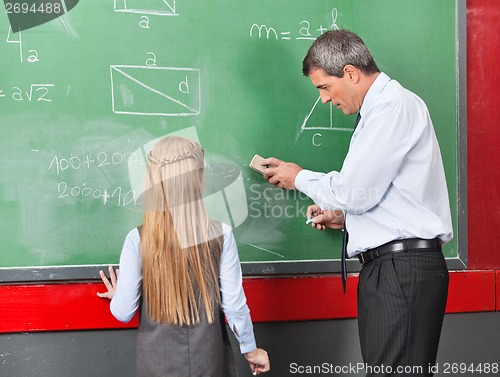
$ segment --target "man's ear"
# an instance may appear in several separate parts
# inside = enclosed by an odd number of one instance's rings
[[[359,73],[360,73],[359,69],[358,69],[352,65],[348,64],[350,65],[346,65],[343,69],[344,75],[345,78],[354,83],[356,83],[359,79]]]

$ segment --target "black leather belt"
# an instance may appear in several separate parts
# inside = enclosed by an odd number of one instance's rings
[[[433,249],[431,248],[441,249],[441,244],[439,238],[431,239],[410,238],[408,239],[395,240],[380,246],[376,248],[370,249],[357,255],[360,263],[365,264],[381,256],[392,253],[402,252],[406,252],[410,250],[427,249]]]

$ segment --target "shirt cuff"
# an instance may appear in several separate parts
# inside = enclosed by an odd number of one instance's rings
[[[242,342],[239,344],[241,353],[244,354],[253,351],[257,348],[255,339],[251,341],[247,342]]]
[[[226,316],[227,323],[229,327],[233,333],[239,344],[241,353],[245,353],[250,352],[257,348],[256,343],[255,336],[253,332],[253,324],[249,315],[243,318],[234,320],[236,318],[229,318]]]

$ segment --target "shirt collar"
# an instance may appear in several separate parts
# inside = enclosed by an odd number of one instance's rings
[[[389,76],[382,72],[377,76],[377,77],[370,87],[365,96],[360,110],[361,117],[363,117],[370,107],[373,100],[384,88],[391,79]]]

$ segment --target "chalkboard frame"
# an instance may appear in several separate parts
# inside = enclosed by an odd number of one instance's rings
[[[457,147],[457,182],[458,232],[457,236],[459,249],[457,257],[445,259],[450,270],[462,270],[468,267],[467,201],[467,109],[466,62],[466,0],[456,0],[456,27],[457,43],[456,47],[457,81],[457,130],[458,134]],[[0,268],[0,283],[16,282],[69,281],[96,280],[100,279],[98,271],[107,267],[103,265],[86,265],[82,266],[59,266],[8,268]],[[261,262],[242,262],[242,268],[244,276],[272,276],[339,273],[340,269],[340,260],[312,260],[310,261]],[[358,272],[362,265],[356,260],[348,260],[348,272]]]

